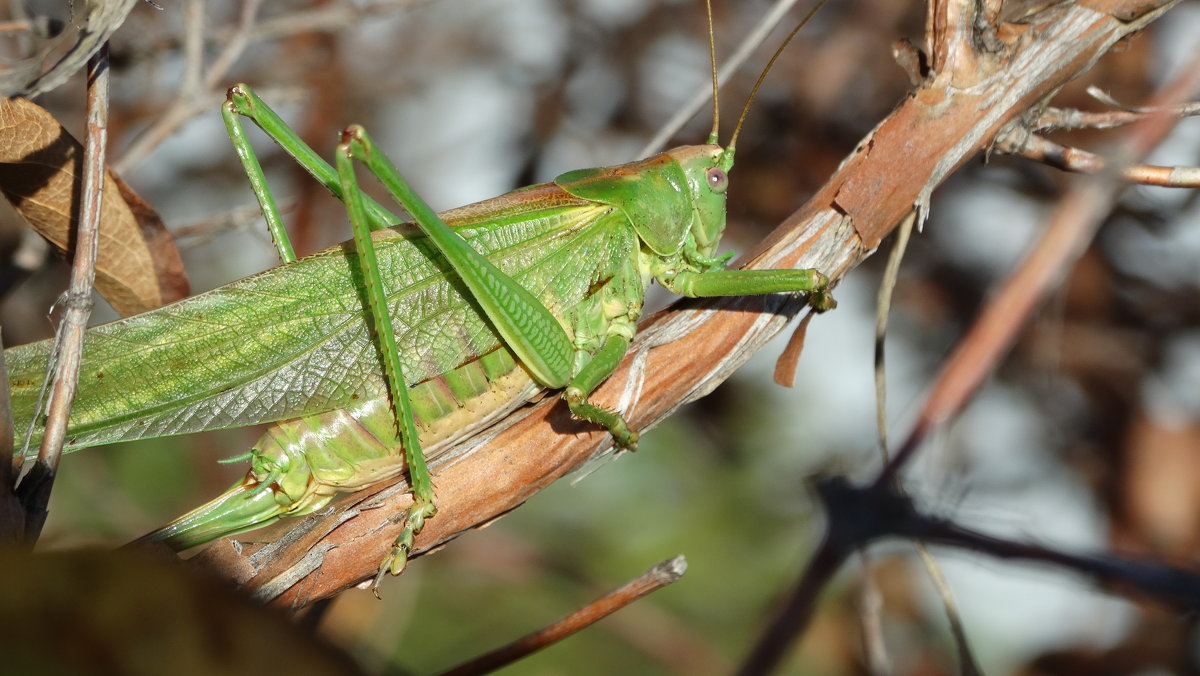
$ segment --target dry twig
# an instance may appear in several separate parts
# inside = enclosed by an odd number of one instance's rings
[[[188,31],[184,39],[186,62],[179,95],[168,109],[132,143],[128,150],[112,165],[118,174],[127,173],[183,124],[197,115],[216,106],[218,95],[215,90],[223,81],[233,64],[248,45],[258,8],[262,0],[245,0],[237,27],[205,76],[201,77],[203,50],[203,2],[194,2],[187,5]]]
[[[63,302],[65,313],[57,334],[54,352],[57,356],[44,436],[34,465],[21,483],[18,492],[25,511],[25,537],[31,543],[36,541],[45,522],[49,500],[65,438],[69,413],[76,391],[84,337],[94,301],[92,296],[99,239],[99,224],[102,206],[108,112],[108,48],[106,43],[88,60],[87,117],[82,199],[69,287]]]
[[[444,676],[465,676],[492,672],[563,640],[639,599],[680,579],[686,571],[687,563],[683,556],[677,556],[671,559],[660,562],[641,575],[622,586],[554,623],[540,630],[444,672]]]
[[[1152,561],[1118,557],[1106,554],[1074,554],[1046,547],[996,538],[967,529],[948,519],[933,517],[920,513],[908,498],[890,484],[877,483],[866,487],[856,487],[839,478],[830,478],[817,483],[816,493],[829,519],[824,538],[808,567],[784,602],[776,618],[763,634],[738,673],[744,676],[772,673],[797,634],[805,627],[815,608],[818,595],[848,556],[874,541],[887,537],[901,537],[978,552],[1005,560],[1024,561],[1061,567],[1099,583],[1134,590],[1170,606],[1193,612],[1200,607],[1200,575]]]
[[[1109,164],[1104,157],[1081,149],[1061,145],[1045,138],[1022,130],[1013,129],[999,138],[995,147],[998,151],[1021,156],[1066,171],[1091,174],[1103,172]],[[1130,164],[1121,167],[1122,178],[1132,183],[1177,188],[1191,188],[1200,187],[1200,167],[1170,167],[1140,164]]]
[[[1194,607],[1200,600],[1200,580],[1188,573],[1157,564],[1119,559],[1107,556],[1076,556],[1041,547],[998,540],[973,533],[948,521],[921,516],[895,484],[899,473],[931,430],[958,413],[1007,348],[1038,302],[1063,275],[1087,244],[1122,190],[1121,173],[1114,169],[1080,182],[1063,198],[1043,238],[959,344],[958,349],[943,368],[908,438],[869,488],[857,489],[838,479],[823,482],[818,490],[830,519],[824,539],[780,613],[762,635],[739,673],[754,674],[771,672],[811,616],[818,593],[854,550],[884,536],[904,536],[927,542],[967,546],[1005,558],[1031,559],[1057,564],[1106,582],[1125,582],[1146,593]],[[1130,163],[1144,156],[1163,139],[1178,119],[1164,114],[1148,117],[1132,128],[1114,155]],[[1200,57],[1157,97],[1164,106],[1186,99],[1200,86]]]
[[[1063,277],[1093,238],[1097,229],[1123,190],[1123,173],[1114,167],[1105,172],[1078,183],[1060,202],[1044,235],[960,342],[958,348],[944,366],[910,434],[879,478],[879,482],[892,481],[930,431],[959,412],[966,401],[995,366],[1000,355],[1008,348],[1036,305]],[[1111,156],[1118,158],[1115,167],[1127,166],[1145,156],[1161,142],[1178,121],[1177,117],[1164,113],[1146,117],[1132,128]],[[1166,106],[1188,98],[1200,87],[1200,55],[1156,97]]]
[[[1067,3],[1048,8],[1032,21],[995,28],[994,52],[973,53],[975,18],[965,2],[935,22],[945,44],[931,78],[873,131],[807,205],[787,219],[750,261],[749,267],[817,267],[836,279],[869,254],[914,205],[926,204],[933,189],[960,165],[987,148],[998,132],[1087,68],[1118,41],[1153,21],[1174,3],[1128,1]],[[775,296],[686,301],[647,320],[621,367],[597,393],[598,403],[617,403],[635,429],[647,429],[679,407],[711,391],[804,308],[803,299]],[[441,509],[416,542],[419,553],[441,545],[462,531],[493,520],[609,446],[609,435],[572,420],[556,399],[547,399],[510,417],[486,433],[462,444],[432,463]],[[268,547],[242,550],[224,539],[199,557],[200,562],[245,585],[264,600],[296,608],[369,579],[399,529],[392,518],[412,504],[402,483],[345,499],[328,512],[286,527],[291,529]],[[700,363],[695,354],[720,355],[715,361]]]

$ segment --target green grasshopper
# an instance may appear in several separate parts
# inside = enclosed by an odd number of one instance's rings
[[[574,416],[608,429],[619,446],[634,449],[638,437],[618,414],[589,403],[589,394],[614,371],[633,337],[650,280],[686,297],[805,292],[818,312],[833,307],[826,277],[815,270],[725,270],[729,256],[715,256],[725,225],[725,198],[735,148],[717,146],[715,125],[707,145],[680,147],[629,165],[566,172],[554,180],[437,215],[413,192],[360,126],[345,129],[333,168],[308,148],[248,86],[231,87],[222,114],[284,264],[184,301],[88,330],[66,451],[114,442],[273,422],[249,453],[251,470],[226,493],[147,537],[181,549],[319,510],[337,496],[408,473],[415,502],[379,572],[400,573],[425,521],[436,513],[435,494],[422,450],[462,438],[520,406],[543,389],[559,389]],[[297,260],[258,162],[239,118],[248,117],[346,205],[354,236],[352,241]],[[17,431],[32,427],[30,443],[36,447],[42,432],[37,399],[52,347],[49,340],[6,351]],[[354,161],[361,161],[415,220],[405,224],[359,190]]]

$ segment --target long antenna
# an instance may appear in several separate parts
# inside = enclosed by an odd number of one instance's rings
[[[786,47],[798,33],[826,3],[828,0],[820,0],[805,16],[788,35],[776,50],[759,76],[743,107],[733,134],[726,149],[732,152],[735,148],[737,138],[741,130],[749,109],[765,78]]]
[[[774,28],[797,0],[776,0],[775,4],[751,31],[719,70],[718,89],[735,73]],[[712,94],[707,88],[696,92],[640,151],[639,156],[647,156],[661,150],[670,139],[698,112],[711,100]]]
[[[719,84],[718,72],[715,48],[715,42],[714,23],[711,0],[706,0],[706,12],[708,28],[708,37],[710,56],[710,62],[712,82],[712,116],[713,124],[707,144],[714,145],[718,143],[719,123],[719,100],[718,96]]]

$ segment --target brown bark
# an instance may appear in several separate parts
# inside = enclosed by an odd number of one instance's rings
[[[817,267],[836,280],[866,257],[914,206],[924,209],[934,188],[971,157],[987,149],[998,132],[1021,121],[1119,41],[1157,18],[1175,2],[1103,0],[1050,6],[1016,18],[985,5],[949,0],[934,5],[926,45],[934,69],[916,90],[867,136],[822,189],[763,243],[747,267]],[[684,301],[644,322],[637,340],[619,369],[595,395],[600,404],[619,405],[634,429],[645,430],[683,405],[711,391],[804,308],[803,299],[780,296]],[[465,530],[489,523],[611,444],[609,435],[571,419],[557,397],[547,397],[438,459],[432,464],[440,511],[416,540],[419,553],[441,545]],[[337,593],[371,577],[400,527],[395,518],[411,503],[403,482],[343,499],[327,513],[278,527],[290,529],[274,542],[252,552],[221,541],[197,558],[200,563],[236,580],[265,602],[296,608]]]

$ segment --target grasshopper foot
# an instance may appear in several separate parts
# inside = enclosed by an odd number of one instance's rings
[[[436,507],[432,501],[419,500],[410,508],[404,518],[404,528],[394,541],[390,552],[381,562],[378,571],[371,588],[376,598],[381,598],[379,593],[378,588],[385,574],[398,575],[406,568],[409,554],[413,551],[415,537],[422,529],[426,519],[430,518],[436,514]]]
[[[637,432],[630,430],[626,422],[620,414],[603,408],[587,402],[584,393],[574,388],[568,388],[564,396],[574,417],[594,423],[608,430],[614,438],[615,442],[620,448],[635,452],[639,436]]]
[[[810,293],[808,299],[808,304],[815,312],[822,313],[834,309],[837,305],[837,301],[831,296],[830,283],[828,277],[821,273],[813,271],[818,276],[817,282],[813,289]]]

